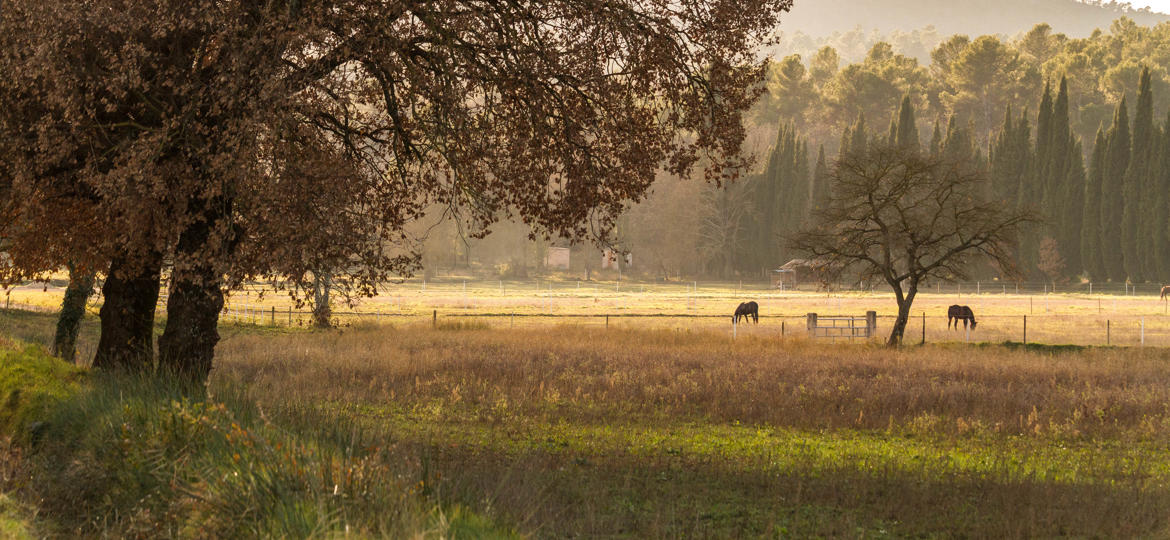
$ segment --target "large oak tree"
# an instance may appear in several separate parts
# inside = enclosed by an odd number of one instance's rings
[[[97,366],[142,368],[153,358],[150,334],[161,275],[169,275],[168,315],[157,358],[163,367],[200,381],[210,372],[224,292],[248,278],[280,278],[295,295],[311,289],[315,268],[332,268],[335,279],[367,294],[390,275],[409,271],[418,259],[411,249],[400,250],[403,227],[433,204],[445,205],[480,232],[501,218],[518,217],[544,235],[571,237],[610,230],[621,208],[644,195],[658,168],[685,174],[703,159],[709,179],[718,180],[745,165],[738,155],[744,132],[740,116],[758,95],[764,62],[755,54],[792,0],[744,3],[728,0],[386,1],[94,0],[78,3],[9,0],[0,9],[0,110],[5,206],[0,235],[9,238],[11,258],[0,269],[3,282],[40,277],[70,262],[107,269]]]

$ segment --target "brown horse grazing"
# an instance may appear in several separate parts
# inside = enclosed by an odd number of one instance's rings
[[[1161,289],[1161,299],[1165,299],[1169,294],[1170,296],[1170,285],[1166,285],[1168,286],[1163,286]]]
[[[970,328],[975,330],[977,323],[972,310],[967,306],[951,305],[948,309],[948,328],[951,328],[952,320],[957,331],[958,321],[962,319],[965,329],[970,321]]]
[[[737,324],[740,317],[747,319],[748,317],[752,318],[754,323],[758,324],[758,304],[754,301],[750,301],[745,303],[741,303],[736,309],[733,316],[733,324]]]

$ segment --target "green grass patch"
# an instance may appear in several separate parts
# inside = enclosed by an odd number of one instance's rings
[[[447,504],[421,482],[415,453],[369,435],[352,421],[310,426],[274,425],[261,409],[226,388],[215,397],[194,396],[177,384],[152,377],[86,372],[47,356],[38,345],[0,349],[0,387],[5,397],[0,426],[5,434],[21,435],[35,425],[38,437],[24,445],[27,475],[21,497],[35,501],[53,533],[68,536],[159,537],[269,537],[296,538],[333,536],[380,537],[426,536],[509,537],[511,531],[467,507]],[[19,537],[25,522],[9,515],[0,503],[0,534]]]

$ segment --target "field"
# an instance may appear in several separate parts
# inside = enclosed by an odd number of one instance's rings
[[[711,291],[572,290],[562,282],[550,297],[531,291],[490,295],[486,288],[463,295],[461,284],[448,283],[388,296],[361,305],[340,330],[321,331],[225,321],[210,393],[232,403],[253,403],[264,423],[286,433],[331,432],[344,427],[385,452],[379,460],[392,477],[410,479],[418,496],[447,508],[467,508],[505,531],[534,536],[662,537],[666,536],[901,537],[1165,536],[1170,533],[1170,353],[1158,347],[1139,348],[1123,322],[1146,318],[1147,345],[1169,338],[1170,328],[1155,297],[1103,297],[1120,347],[1083,348],[962,343],[963,332],[947,332],[938,316],[927,319],[927,346],[891,350],[876,344],[830,343],[803,338],[803,311],[890,314],[892,301],[885,295],[737,292],[734,285]],[[1049,295],[1047,312],[1028,315],[1029,342],[1092,343],[1095,297]],[[971,341],[1017,341],[1006,324],[1029,313],[1024,295],[963,296],[978,314],[1002,310],[999,317],[985,316]],[[51,333],[52,316],[10,310],[0,317],[9,336],[43,344]],[[731,338],[727,304],[747,295],[760,301],[764,319]],[[938,313],[956,297],[929,293],[919,301],[923,311]],[[608,329],[598,317],[533,316],[551,308],[554,315],[613,313]],[[92,350],[93,322],[84,329],[83,350]],[[21,301],[45,298],[50,292],[31,291]],[[271,297],[248,303],[280,308]],[[407,529],[434,528],[423,519]]]
[[[724,335],[792,336],[806,334],[806,314],[862,316],[869,310],[878,312],[878,338],[885,339],[897,310],[892,292],[855,292],[776,291],[761,283],[647,282],[586,282],[569,279],[513,281],[448,277],[435,281],[414,280],[385,286],[378,297],[362,299],[350,306],[339,300],[333,308],[338,324],[404,324],[439,321],[461,321],[498,328],[543,327],[567,324],[603,328],[698,330]],[[1157,298],[1157,287],[1148,287],[1139,295],[1074,292],[1040,292],[1016,294],[1012,285],[995,283],[971,284],[937,284],[926,285],[916,298],[905,342],[1023,342],[1062,345],[1170,346],[1170,303]],[[259,283],[229,296],[222,321],[284,327],[305,327],[311,321],[307,306],[297,306],[284,294],[267,291]],[[26,309],[53,311],[59,307],[65,283],[60,280],[47,284],[30,284],[13,289],[1,300]],[[980,324],[971,334],[948,329],[945,314],[949,304],[970,305]],[[739,301],[758,300],[762,317],[758,326],[732,328],[730,316]],[[159,316],[165,315],[165,290],[159,306]],[[94,297],[93,313],[101,297]]]

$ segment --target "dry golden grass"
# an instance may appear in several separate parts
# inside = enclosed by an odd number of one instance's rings
[[[276,417],[297,425],[328,424],[332,419],[364,419],[367,429],[417,444],[446,495],[474,507],[492,507],[502,519],[536,535],[735,536],[752,535],[1033,537],[1058,535],[1123,536],[1165,534],[1166,507],[1170,504],[1170,464],[1165,443],[1170,436],[1170,368],[1165,351],[1130,349],[1042,352],[953,344],[893,350],[874,345],[841,345],[752,335],[734,341],[719,333],[562,326],[510,330],[419,325],[266,336],[238,335],[222,343],[213,388],[241,388]]]
[[[598,327],[613,326],[626,328],[699,330],[733,335],[729,316],[740,301],[752,299],[760,303],[762,317],[758,328],[741,326],[737,332],[767,335],[804,334],[806,313],[861,315],[870,310],[878,312],[878,339],[886,339],[897,308],[891,293],[841,293],[785,292],[763,289],[763,285],[709,284],[654,284],[557,281],[469,281],[466,288],[460,280],[423,284],[419,282],[386,285],[378,297],[361,300],[356,306],[334,306],[341,325],[376,323],[408,324],[430,320],[436,311],[441,320],[472,320],[498,328],[541,327],[569,324]],[[971,305],[979,321],[978,329],[968,335],[971,342],[1024,341],[1025,315],[1028,343],[1141,346],[1143,324],[1146,346],[1170,346],[1170,304],[1151,296],[1084,295],[1080,294],[1018,295],[989,283],[979,294],[924,290],[916,299],[906,337],[908,344],[922,340],[924,313],[926,342],[967,341],[967,332],[947,329],[946,310],[950,304]],[[231,294],[222,320],[227,323],[304,327],[311,323],[304,306],[298,311],[284,295],[253,287]],[[52,311],[60,304],[63,282],[54,285],[31,284],[12,290],[9,299],[18,306]],[[91,299],[91,312],[96,313],[101,298]]]
[[[376,327],[338,332],[297,334],[279,337],[239,336],[220,345],[216,377],[242,380],[261,395],[295,394],[311,401],[432,404],[442,410],[472,408],[489,417],[495,408],[520,415],[575,421],[629,420],[662,417],[812,429],[879,429],[935,422],[942,431],[979,429],[1008,434],[1056,434],[1064,436],[1120,436],[1154,439],[1170,436],[1170,353],[1156,349],[1103,349],[1070,354],[1054,354],[957,345],[893,350],[878,346],[834,345],[800,339],[786,340],[748,336],[734,341],[710,333],[561,327],[512,330],[435,331],[425,327]]]

